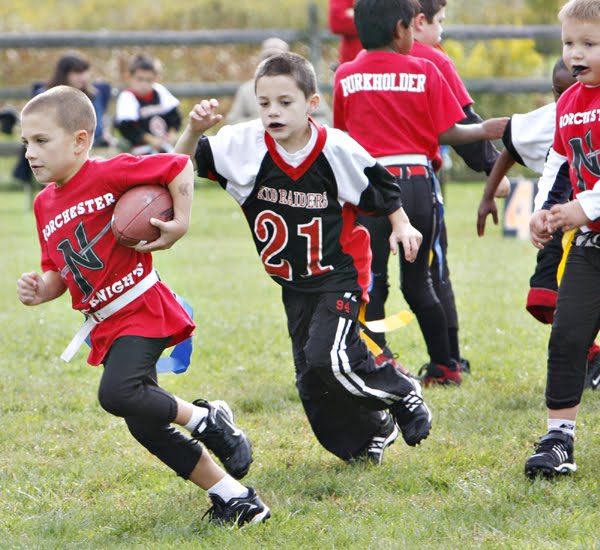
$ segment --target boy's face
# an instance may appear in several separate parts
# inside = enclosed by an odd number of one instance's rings
[[[91,78],[91,74],[89,70],[79,72],[71,72],[67,74],[66,80],[67,80],[66,84],[70,86],[74,87],[80,90],[85,90],[89,86]]]
[[[258,79],[256,86],[256,93],[260,116],[262,122],[267,132],[281,145],[290,152],[294,152],[303,147],[307,141],[307,135],[310,136],[308,125],[308,117],[316,110],[320,99],[318,94],[313,94],[310,98],[306,98],[292,77],[288,75],[278,75],[276,76],[264,76]]]
[[[22,140],[26,147],[25,155],[38,182],[42,184],[48,184],[52,182],[61,185],[70,179],[81,167],[81,154],[84,150],[82,142],[82,132],[87,137],[87,132],[82,130],[73,134],[69,133],[56,122],[55,112],[47,112],[35,111],[21,117],[21,132]]]
[[[445,19],[445,7],[442,7],[434,16],[431,23],[427,21],[427,19],[423,13],[418,14],[415,19],[415,38],[422,43],[431,46],[436,46],[441,42],[443,30],[442,26]]]
[[[597,22],[585,21],[581,21],[573,19],[565,19],[562,24],[563,60],[569,69],[576,72],[576,79],[584,85],[593,86],[600,84],[600,26]]]
[[[141,96],[148,95],[152,90],[152,85],[157,81],[157,76],[155,72],[151,70],[145,70],[137,69],[130,77],[130,88],[137,94]]]

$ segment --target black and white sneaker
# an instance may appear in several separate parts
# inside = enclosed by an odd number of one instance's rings
[[[573,438],[569,435],[557,430],[552,430],[542,437],[539,442],[535,444],[535,451],[527,460],[525,466],[525,473],[527,477],[533,479],[539,476],[548,478],[560,475],[568,475],[576,471],[577,467],[574,461],[574,446]]]
[[[365,455],[368,461],[375,465],[381,465],[383,460],[383,456],[385,449],[393,443],[397,439],[399,432],[395,422],[390,413],[386,411],[381,411],[384,415],[381,428],[380,433],[373,437],[367,446]]]
[[[420,381],[405,377],[410,383],[413,389],[400,401],[393,404],[390,408],[395,421],[399,428],[406,443],[410,446],[416,446],[429,435],[432,423],[432,414],[423,399]]]
[[[209,495],[213,505],[204,515],[209,517],[209,521],[222,524],[232,524],[238,527],[241,527],[247,524],[256,524],[267,520],[270,516],[270,509],[264,504],[256,493],[253,487],[247,487],[249,494],[245,497],[237,497],[225,502],[222,498],[217,495]]]
[[[241,479],[248,473],[252,460],[252,450],[250,441],[239,427],[235,425],[232,410],[225,401],[218,400],[210,402],[201,399],[193,402],[195,406],[207,408],[209,412],[192,433],[192,437],[200,441],[217,456],[229,474],[236,479]]]

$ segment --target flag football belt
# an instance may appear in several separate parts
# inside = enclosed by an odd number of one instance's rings
[[[59,357],[68,363],[84,342],[95,326],[135,300],[153,286],[159,279],[156,271],[152,270],[145,278],[140,281],[133,287],[105,306],[97,311],[87,314],[85,322]]]
[[[419,176],[426,177],[430,176],[428,167],[420,165],[414,165],[406,166],[408,165],[396,166],[392,165],[390,166],[386,166],[386,168],[390,173],[403,179],[408,179]]]
[[[576,236],[574,244],[579,247],[592,247],[600,249],[600,233],[596,232],[587,232]]]

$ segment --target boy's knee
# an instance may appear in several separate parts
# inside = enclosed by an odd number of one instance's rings
[[[128,415],[128,404],[129,400],[123,391],[119,391],[105,385],[101,385],[98,392],[98,401],[102,408],[107,412],[115,416],[123,417]]]

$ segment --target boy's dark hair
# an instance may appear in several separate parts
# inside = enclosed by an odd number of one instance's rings
[[[26,104],[21,113],[22,117],[32,113],[41,113],[53,117],[57,125],[69,133],[73,133],[82,130],[86,130],[89,136],[93,137],[96,124],[96,117],[94,108],[90,100],[85,93],[71,86],[59,85],[37,95]]]
[[[145,71],[151,71],[157,74],[158,72],[157,64],[154,58],[149,55],[141,53],[134,56],[129,65],[128,70],[132,76],[136,71],[140,70]]]
[[[48,88],[60,85],[66,85],[68,76],[71,73],[81,73],[90,69],[90,63],[78,54],[73,52],[62,56],[57,63],[53,74],[47,85]]]
[[[435,16],[439,11],[447,5],[447,0],[419,0],[420,8],[420,13],[423,13],[429,23],[432,23]]]
[[[600,21],[600,0],[570,0],[560,9],[558,16],[559,20],[562,22],[566,19],[574,19],[579,21],[594,22]]]
[[[265,76],[277,76],[282,75],[291,76],[306,98],[308,98],[317,92],[316,74],[312,65],[309,61],[300,55],[293,53],[281,53],[272,56],[261,62],[257,68],[254,79],[255,87],[256,92],[256,84],[259,79]]]
[[[398,21],[406,28],[410,27],[413,18],[420,12],[420,6],[418,0],[357,0],[354,9],[354,19],[361,44],[366,49],[374,49],[386,47],[391,44],[395,37],[395,31]]]

